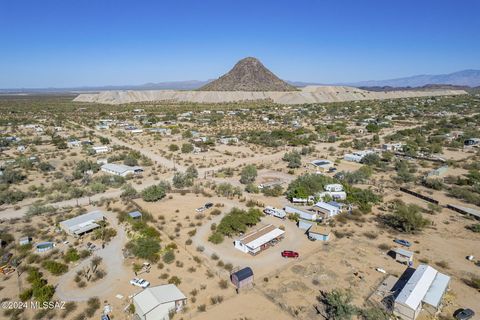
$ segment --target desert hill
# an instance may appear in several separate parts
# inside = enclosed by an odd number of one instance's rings
[[[273,91],[277,92],[296,91],[297,89],[279,78],[264,66],[258,59],[252,57],[248,57],[237,62],[233,68],[229,72],[217,79],[205,85],[198,89],[200,91],[245,91],[254,92],[258,91],[262,92]]]
[[[417,91],[413,90],[397,91],[368,91],[357,88],[344,86],[308,86],[296,91],[285,92],[259,91],[186,91],[164,90],[120,91],[107,91],[91,94],[80,94],[73,101],[80,102],[88,102],[108,104],[123,104],[127,103],[161,101],[203,103],[218,103],[248,101],[265,100],[269,100],[279,104],[294,104],[321,103],[362,100],[376,100],[415,97],[420,97],[467,94],[465,90],[451,90],[447,89],[433,90],[425,90]]]

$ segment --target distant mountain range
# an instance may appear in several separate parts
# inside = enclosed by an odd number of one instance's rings
[[[346,83],[338,83],[335,85],[345,85],[380,91],[401,89],[403,90],[421,87],[432,89],[436,87],[447,87],[451,86],[468,87],[480,87],[480,70],[464,70],[448,74],[434,75],[419,75],[408,77],[385,80],[376,80]],[[92,86],[65,88],[39,88],[33,89],[29,88],[21,89],[0,89],[0,93],[46,93],[69,92],[93,92],[113,90],[196,90],[210,83],[215,80],[210,79],[205,81],[194,80],[184,81],[177,81],[153,83],[148,83],[140,85],[108,86]],[[285,81],[289,84],[296,87],[304,87],[308,85],[328,85],[328,83],[302,82],[297,81]]]
[[[347,83],[346,85],[358,87],[420,87],[428,85],[449,85],[475,87],[480,86],[480,70],[465,70],[452,73],[436,75],[419,75],[408,77],[399,78],[387,80],[376,80]]]

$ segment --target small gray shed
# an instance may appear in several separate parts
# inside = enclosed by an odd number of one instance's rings
[[[239,289],[246,287],[252,286],[254,281],[254,277],[252,269],[250,267],[246,267],[242,269],[233,273],[232,273],[230,277],[232,282],[238,290]]]
[[[392,251],[395,253],[395,260],[401,263],[408,264],[410,264],[409,265],[413,263],[413,257],[414,253],[410,251],[400,248],[396,248]]]

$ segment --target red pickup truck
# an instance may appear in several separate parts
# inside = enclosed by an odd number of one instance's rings
[[[297,258],[299,257],[299,253],[294,251],[286,250],[285,250],[281,252],[282,257],[287,258]]]

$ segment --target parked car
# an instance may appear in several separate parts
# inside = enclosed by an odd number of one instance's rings
[[[196,209],[196,211],[200,213],[201,212],[210,208],[213,207],[213,203],[209,202],[207,203],[203,206]]]
[[[205,209],[209,209],[209,208],[213,207],[213,203],[209,202],[205,204],[204,207]]]
[[[409,241],[401,239],[395,239],[394,242],[401,245],[406,247],[410,247],[411,245],[411,243]]]
[[[463,308],[455,311],[453,315],[454,315],[455,319],[460,320],[467,320],[472,318],[475,314],[475,312],[471,309],[463,309]]]
[[[283,250],[285,251],[282,251],[281,255],[283,256],[281,257],[288,258],[297,258],[299,257],[299,253],[294,251],[287,250]]]
[[[131,284],[139,287],[146,288],[151,284],[149,282],[143,279],[139,278],[135,278],[131,280],[130,279],[130,284]]]

